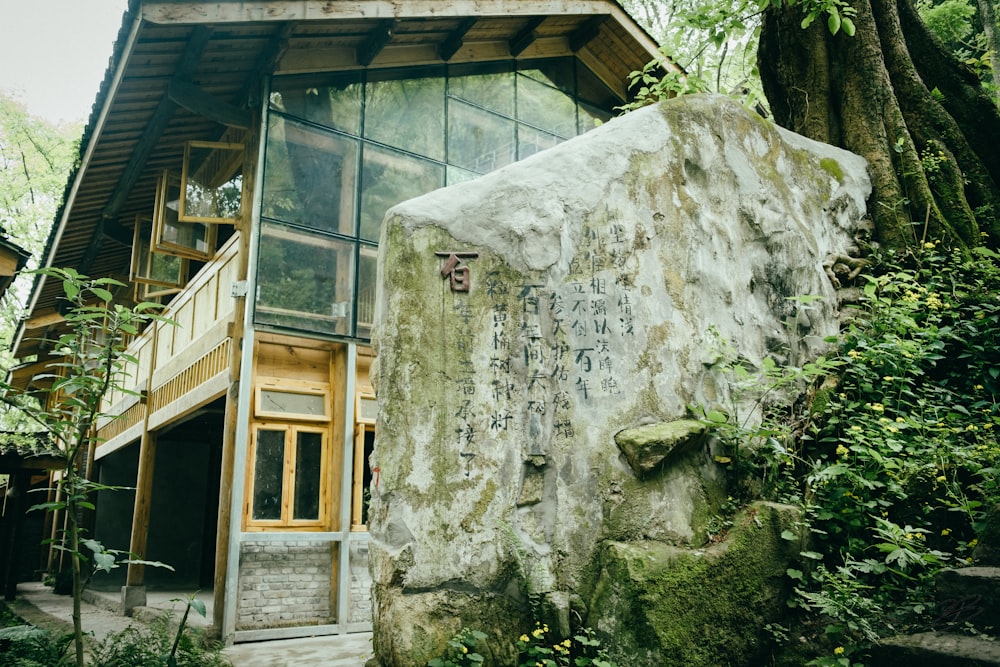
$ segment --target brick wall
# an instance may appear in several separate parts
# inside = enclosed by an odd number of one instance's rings
[[[350,548],[350,582],[348,619],[349,623],[370,623],[372,619],[371,579],[368,567],[368,550],[369,546],[367,541],[352,541]]]
[[[244,542],[241,546],[236,630],[247,630],[305,625],[336,623],[336,610],[331,603],[331,578],[336,550],[336,544],[303,541],[282,542]]]

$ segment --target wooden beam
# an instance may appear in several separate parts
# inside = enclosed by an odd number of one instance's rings
[[[365,41],[357,49],[357,59],[359,64],[365,67],[369,66],[383,49],[392,41],[397,24],[397,20],[385,20],[379,22]]]
[[[215,98],[197,86],[189,82],[175,79],[170,84],[167,93],[167,97],[176,104],[200,116],[207,118],[225,126],[246,129],[250,127],[251,116],[248,110],[239,108]]]
[[[446,37],[444,41],[439,46],[439,54],[442,60],[446,62],[450,60],[458,51],[463,45],[465,36],[473,26],[477,23],[477,18],[463,18],[456,29]]]
[[[510,56],[517,57],[537,39],[537,34],[536,29],[545,21],[546,17],[537,17],[529,19],[522,29],[509,41]]]
[[[46,327],[63,322],[65,318],[64,314],[54,309],[45,309],[47,310],[37,312],[31,317],[24,321],[24,326],[26,330],[32,330]]]
[[[81,274],[87,274],[100,251],[106,232],[110,235],[118,233],[113,226],[117,217],[127,198],[142,172],[155,146],[177,108],[177,104],[165,93],[146,126],[143,134],[132,153],[130,160],[101,214],[101,221],[113,221],[110,225],[99,224],[97,231],[92,237],[78,268]],[[175,71],[173,80],[186,80],[190,79],[213,33],[213,28],[205,26],[195,26]],[[126,244],[131,244],[131,237]]]
[[[571,51],[575,54],[598,35],[601,27],[608,18],[608,15],[598,15],[590,18],[582,24],[579,28],[569,35],[569,43]]]

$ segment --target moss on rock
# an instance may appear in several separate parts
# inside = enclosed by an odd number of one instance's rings
[[[756,503],[737,515],[726,541],[701,550],[684,549],[657,542],[606,542],[600,556],[600,572],[590,607],[589,623],[596,627],[617,659],[635,667],[656,666],[712,667],[761,664],[770,647],[764,625],[780,619],[785,611],[785,601],[791,590],[785,571],[798,555],[798,544],[781,538],[782,531],[793,529],[800,516],[796,508],[769,503]]]

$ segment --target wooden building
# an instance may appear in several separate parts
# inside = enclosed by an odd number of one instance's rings
[[[93,528],[104,544],[172,564],[174,572],[136,566],[98,585],[121,588],[125,608],[143,604],[148,586],[212,596],[215,626],[227,642],[364,630],[371,627],[364,500],[373,476],[365,461],[374,440],[374,393],[368,375],[379,229],[386,208],[402,200],[491,171],[583,132],[606,118],[627,98],[627,75],[656,56],[656,45],[615,2],[606,0],[462,0],[394,2],[383,0],[278,0],[244,1],[132,0],[81,147],[81,158],[51,236],[43,264],[128,281],[130,299],[160,300],[176,326],[154,324],[132,342],[137,395],[109,395],[107,410],[122,417],[98,425],[101,442],[91,454],[91,473],[104,482],[135,487],[135,491],[101,494]],[[25,384],[53,359],[39,341],[59,333],[59,284],[39,279],[13,346],[18,359],[38,359],[20,368],[14,380]]]

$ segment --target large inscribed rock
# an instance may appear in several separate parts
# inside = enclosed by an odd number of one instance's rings
[[[688,404],[715,405],[725,399],[726,385],[712,369],[719,340],[730,340],[747,364],[754,365],[770,354],[794,364],[817,354],[837,327],[836,297],[823,265],[828,256],[845,255],[864,213],[869,184],[862,158],[785,132],[722,97],[693,96],[646,108],[493,174],[406,202],[388,213],[380,249],[380,300],[376,317],[378,420],[370,517],[376,656],[385,666],[425,665],[462,626],[488,633],[487,660],[511,664],[512,643],[541,614],[562,629],[575,617],[594,623],[602,544],[657,543],[688,549],[705,543],[708,524],[726,495],[722,471],[698,425],[656,426],[690,418]],[[804,306],[801,294],[824,297]]]

